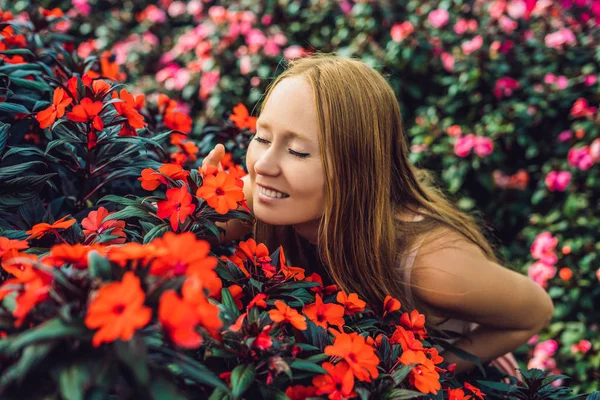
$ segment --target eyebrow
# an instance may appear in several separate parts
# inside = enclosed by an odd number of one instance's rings
[[[284,137],[295,138],[306,141],[310,143],[314,143],[315,142],[311,139],[294,131],[289,130],[285,130],[284,129],[283,134]],[[266,122],[260,121],[258,121],[257,126],[257,127],[261,127],[268,130],[272,130],[272,128],[270,124]]]

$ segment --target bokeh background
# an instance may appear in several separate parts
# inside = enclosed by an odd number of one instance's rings
[[[556,305],[552,325],[515,353],[523,367],[544,369],[549,375],[562,372],[574,378],[570,385],[577,393],[600,389],[600,281],[600,132],[598,66],[600,59],[600,0],[514,0],[478,1],[458,0],[382,1],[324,0],[165,1],[37,0],[34,4],[49,10],[59,8],[71,18],[60,26],[61,33],[75,38],[74,50],[83,58],[95,53],[102,54],[103,72],[112,71],[113,78],[125,82],[133,93],[162,92],[177,101],[177,109],[192,117],[172,122],[178,129],[189,132],[197,148],[189,150],[200,158],[216,142],[236,139],[202,135],[204,126],[225,119],[237,103],[245,104],[252,112],[269,82],[284,69],[285,60],[325,51],[360,58],[386,75],[400,102],[413,162],[436,173],[440,183],[465,211],[481,214],[506,266],[522,272],[548,290]],[[18,14],[33,3],[25,0],[4,0],[1,8]]]

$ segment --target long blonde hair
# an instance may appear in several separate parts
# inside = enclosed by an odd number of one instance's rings
[[[430,174],[415,167],[408,160],[409,148],[403,129],[399,105],[394,93],[384,76],[359,60],[327,54],[318,54],[290,62],[287,69],[270,84],[264,96],[261,111],[275,86],[284,79],[299,76],[307,80],[312,87],[319,124],[319,139],[322,163],[326,177],[324,209],[318,231],[318,256],[316,262],[322,263],[333,281],[347,292],[356,292],[373,307],[380,307],[386,294],[394,295],[408,309],[415,307],[414,299],[408,294],[399,271],[399,258],[404,257],[420,235],[443,226],[458,232],[481,248],[488,258],[495,260],[494,251],[473,218],[459,211],[435,185]],[[291,227],[277,227],[257,221],[255,228],[255,238],[273,250],[282,244],[290,259],[306,260],[306,245]],[[400,212],[422,213],[426,218],[418,223],[404,223],[397,218]],[[326,162],[326,152],[331,159]]]

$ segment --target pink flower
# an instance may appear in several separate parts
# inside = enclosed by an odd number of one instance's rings
[[[288,59],[288,60],[302,57],[304,54],[304,49],[300,46],[296,45],[292,45],[283,50],[283,54],[284,58]]]
[[[563,142],[567,141],[572,138],[573,134],[572,131],[568,130],[565,130],[560,133],[558,137],[558,141]]]
[[[166,12],[170,15],[169,16],[174,18],[183,15],[186,11],[186,5],[184,2],[180,1],[174,1],[174,2],[170,4]]]
[[[391,37],[393,41],[397,42],[401,42],[407,37],[414,32],[414,26],[408,21],[404,21],[404,22],[393,25],[390,32]]]
[[[81,14],[85,16],[89,15],[90,11],[91,13],[91,8],[89,4],[88,5],[88,0],[72,0],[72,4],[75,9]]]
[[[506,1],[502,0],[497,0],[493,2],[492,2],[489,8],[489,13],[491,18],[494,19],[499,19],[501,15],[503,15],[504,12],[506,7]]]
[[[426,144],[414,144],[416,145],[411,145],[410,150],[413,153],[420,153],[424,151],[428,148],[428,145]]]
[[[565,191],[571,180],[571,173],[567,171],[552,171],[548,173],[545,179],[545,183],[550,191]]]
[[[460,126],[458,125],[453,125],[449,127],[448,127],[446,131],[447,135],[453,137],[457,137],[462,135],[462,130]]]
[[[191,1],[187,3],[187,12],[193,16],[197,16],[202,13],[203,9],[203,5],[201,1],[197,0],[191,0]]]
[[[534,356],[529,362],[527,366],[528,369],[539,369],[543,371],[553,369],[556,365],[555,359],[551,357],[545,357],[541,356],[537,357]]]
[[[506,16],[504,15],[502,16],[501,16],[499,20],[499,24],[501,28],[505,33],[509,33],[514,31],[518,26],[518,23]]]
[[[572,148],[569,150],[567,158],[570,165],[584,171],[590,168],[594,164],[594,160],[592,157],[589,146],[584,146],[580,148]]]
[[[444,52],[440,54],[440,57],[443,65],[445,69],[449,72],[453,72],[454,70],[455,62],[455,58],[450,53]]]
[[[200,81],[199,97],[203,100],[207,100],[210,94],[218,84],[220,80],[220,73],[217,71],[208,71],[203,74]]]
[[[511,0],[508,4],[507,8],[507,12],[510,17],[514,19],[518,19],[521,18],[526,15],[527,9],[527,8],[526,4],[524,0]]]
[[[539,234],[535,239],[530,249],[531,254],[533,258],[539,260],[543,263],[547,264],[552,265],[556,264],[557,260],[557,256],[555,250],[558,243],[558,239],[552,236],[551,232],[546,231]]]
[[[447,10],[443,9],[437,9],[432,11],[431,11],[428,16],[428,20],[430,24],[434,26],[436,28],[440,28],[447,24],[449,19],[449,14]]]
[[[597,110],[596,107],[590,107],[588,101],[584,98],[578,98],[573,105],[570,111],[570,115],[575,118],[593,116]]]
[[[585,78],[585,83],[587,86],[591,86],[595,84],[597,81],[597,76],[593,75],[587,75]],[[598,3],[599,4],[600,6],[600,3]]]
[[[547,47],[552,48],[559,48],[566,44],[572,45],[576,44],[576,38],[572,31],[566,28],[563,28],[556,32],[552,33],[546,35],[545,39],[545,43]]]
[[[277,56],[280,54],[281,50],[279,46],[274,39],[275,38],[268,38],[263,48],[263,51],[265,55],[273,57]]]
[[[520,87],[519,82],[512,78],[508,77],[504,77],[497,80],[494,90],[494,95],[499,99],[506,97],[511,96],[514,90]]]
[[[454,151],[457,156],[462,157],[466,157],[470,153],[472,149],[475,144],[475,135],[470,134],[465,136],[457,137],[454,146]]]
[[[589,147],[589,152],[590,156],[594,162],[600,162],[600,138],[596,138]]]
[[[467,31],[468,27],[468,23],[466,19],[460,18],[454,25],[453,29],[457,35],[461,35],[463,34]]]
[[[481,48],[483,44],[483,39],[479,34],[469,41],[466,41],[461,44],[461,47],[463,51],[466,55],[469,55]]]
[[[208,11],[209,18],[216,24],[219,24],[225,22],[227,18],[227,11],[224,7],[220,6],[211,6]]]
[[[600,281],[600,267],[596,272],[596,276],[599,281]]]
[[[485,157],[491,154],[494,148],[494,144],[492,140],[488,137],[476,136],[474,144],[474,152],[481,158]]]
[[[250,56],[248,55],[244,55],[239,59],[240,67],[240,73],[243,75],[247,75],[252,69],[252,61]]]
[[[261,30],[257,29],[252,29],[246,36],[246,43],[249,47],[249,51],[254,54],[265,44],[267,40],[265,34]]]
[[[550,357],[554,356],[559,346],[556,340],[550,339],[545,341],[544,341],[537,344],[534,350],[534,357],[537,356],[546,357]]]
[[[261,17],[261,23],[266,26],[270,25],[272,22],[272,16],[267,14],[266,14]]]
[[[145,15],[145,19],[153,23],[162,23],[166,21],[166,15],[165,11],[161,9],[154,5],[149,5],[143,12]]]
[[[477,20],[473,19],[472,19],[468,21],[468,28],[469,32],[475,32],[478,28],[479,24]]]
[[[536,334],[530,338],[527,342],[528,345],[532,346],[538,342],[539,338],[539,334]]]
[[[574,355],[574,353],[578,353],[580,352],[584,354],[588,352],[592,347],[592,345],[590,341],[582,339],[580,342],[571,346],[571,351]]]
[[[568,86],[568,78],[567,78],[564,76],[560,76],[557,78],[556,85],[559,90],[563,90],[567,88]]]
[[[547,73],[544,77],[544,83],[549,84],[554,84],[556,81],[556,77],[555,75],[551,73]]]

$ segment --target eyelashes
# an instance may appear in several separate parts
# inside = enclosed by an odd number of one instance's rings
[[[302,158],[306,158],[310,156],[310,153],[303,153],[297,152],[291,149],[288,149],[289,153],[297,157]],[[259,143],[263,144],[267,144],[271,143],[269,141],[259,137],[260,136],[255,136],[253,140],[257,141]]]

